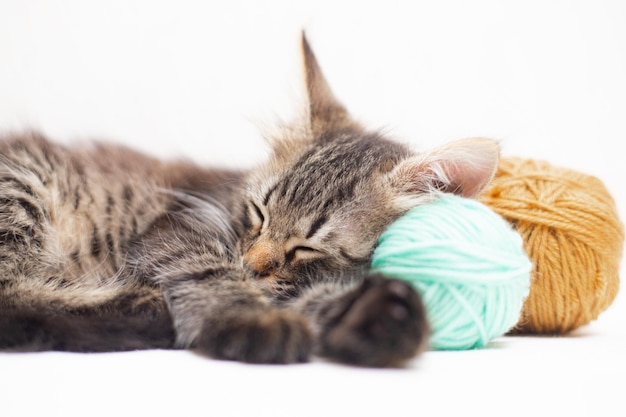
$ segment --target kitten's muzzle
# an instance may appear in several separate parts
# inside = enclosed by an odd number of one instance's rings
[[[258,277],[263,278],[270,276],[282,266],[284,262],[284,253],[276,243],[266,239],[260,239],[244,254],[243,259],[245,264],[256,273]]]

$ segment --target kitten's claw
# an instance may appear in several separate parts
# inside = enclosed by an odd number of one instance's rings
[[[428,333],[425,311],[419,295],[410,285],[398,280],[385,278],[379,275],[374,275],[365,280],[357,290],[350,295],[347,308],[326,330],[322,336],[322,354],[332,359],[347,363],[366,366],[395,366],[413,357],[422,349]]]
[[[251,363],[273,363],[280,364],[308,362],[312,346],[312,338],[306,322],[298,315],[290,314],[280,310],[272,310],[227,317],[206,326],[197,343],[197,348],[213,358],[239,361]]]

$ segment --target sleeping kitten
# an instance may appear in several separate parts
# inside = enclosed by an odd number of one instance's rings
[[[496,143],[483,139],[461,140],[423,154],[413,154],[409,149],[359,125],[333,95],[304,36],[302,42],[308,98],[307,117],[285,129],[272,142],[273,154],[267,163],[248,172],[200,167],[188,162],[159,161],[122,147],[103,144],[66,148],[35,133],[6,136],[0,142],[0,349],[15,351],[65,350],[70,351],[106,351],[157,348],[191,348],[214,358],[260,363],[288,363],[308,361],[313,355],[341,362],[366,366],[395,366],[415,356],[425,345],[428,329],[420,296],[404,282],[368,273],[371,255],[381,231],[411,207],[429,202],[437,192],[452,192],[467,196],[477,196],[494,175],[499,153]]]

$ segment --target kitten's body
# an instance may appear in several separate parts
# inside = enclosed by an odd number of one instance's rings
[[[467,196],[476,195],[492,177],[498,158],[497,145],[482,139],[462,141],[419,155],[359,126],[333,97],[308,46],[303,37],[309,107],[305,121],[284,131],[273,143],[274,154],[267,164],[248,172],[202,168],[186,162],[162,162],[124,148],[102,144],[80,149],[54,144],[36,134],[13,135],[0,141],[0,324],[1,349],[97,351],[172,347],[197,349],[213,357],[254,362],[303,362],[313,354],[345,362],[377,366],[391,365],[412,357],[423,346],[428,326],[418,294],[403,282],[366,274],[371,253],[382,230],[410,207],[429,201],[434,191],[458,192]]]

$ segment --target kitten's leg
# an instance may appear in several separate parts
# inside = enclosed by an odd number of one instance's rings
[[[316,340],[315,351],[317,355],[341,362],[366,366],[395,366],[412,358],[423,349],[428,335],[428,329],[424,307],[418,294],[411,286],[399,280],[385,278],[377,274],[368,277],[360,283],[347,286],[343,284],[323,284],[311,290],[293,303],[293,307],[300,311],[310,319]]]
[[[303,362],[308,360],[312,346],[312,341],[307,322],[297,313],[279,309],[271,305],[241,268],[230,265],[215,265],[202,271],[169,277],[163,280],[163,291],[173,317],[176,334],[176,343],[178,347],[196,349],[214,358],[233,360],[255,363],[284,363]]]
[[[96,307],[90,306],[80,309],[75,308],[67,309],[38,305],[32,305],[7,308],[0,306],[0,350],[26,352],[51,350],[81,352],[102,352],[160,348],[165,350],[174,346],[174,334],[169,313],[164,307],[148,311],[131,311],[113,305],[120,302],[130,302],[123,296],[106,305]]]
[[[158,222],[158,226],[144,236],[142,240],[131,249],[130,256],[137,265],[137,276],[152,280],[160,286],[172,317],[176,334],[176,347],[195,349],[215,358],[257,363],[285,363],[302,362],[308,360],[312,347],[312,339],[307,321],[299,313],[278,308],[271,303],[250,271],[244,268],[234,249],[234,240],[229,238],[230,234],[217,225],[216,220],[221,214],[207,206],[203,209],[185,213],[170,213]],[[205,218],[196,218],[206,212],[211,214]]]

